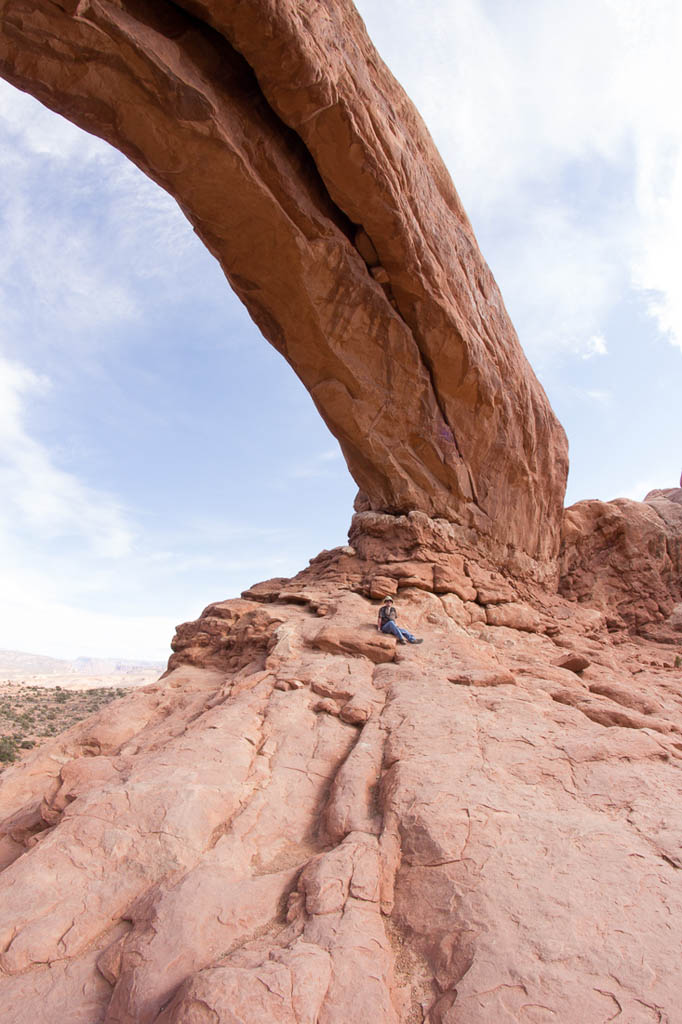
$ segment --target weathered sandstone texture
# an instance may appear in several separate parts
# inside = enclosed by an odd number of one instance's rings
[[[680,1024],[679,959],[682,937],[682,681],[675,648],[625,630],[603,587],[595,607],[563,597],[442,548],[450,526],[416,513],[398,520],[365,512],[354,519],[349,546],[324,552],[296,577],[257,584],[240,599],[211,604],[197,621],[178,627],[169,671],[159,682],[129,695],[34,752],[5,774],[0,792],[0,989],[3,1024],[67,1019],[70,1024],[348,1024],[355,1021],[455,1024],[510,1022]],[[425,639],[424,645],[400,647],[376,630],[377,599],[394,591],[401,621]],[[622,506],[628,523],[649,512]]]
[[[602,609],[607,615],[610,628],[628,627],[653,638],[677,642],[679,629],[679,609],[682,604],[682,488],[651,491],[642,503],[621,498],[607,503],[594,500],[580,502],[565,511],[560,558],[560,592],[572,599]]]
[[[0,0],[0,74],[119,148],[176,198],[266,336],[295,368],[342,447],[361,490],[346,547],[320,553],[298,576],[256,584],[238,599],[210,604],[197,621],[178,626],[167,674],[36,749],[4,774],[0,791],[0,1004],[3,1024],[67,1021],[71,1024],[598,1024],[679,1024],[682,929],[682,490],[654,492],[644,502],[582,502],[563,513],[566,441],[524,357],[455,191],[418,115],[381,62],[349,0],[186,0],[178,4],[140,0]],[[425,638],[422,646],[401,646],[375,629],[378,602],[394,594],[402,623]]]
[[[498,542],[500,560],[517,550],[543,562],[557,553],[567,465],[565,436],[523,354],[499,294],[447,172],[416,110],[376,53],[350,0],[270,0],[154,2],[139,0],[0,0],[0,74],[76,123],[114,144],[175,198],[263,332],[299,375],[340,444],[367,509],[397,513],[416,509],[473,528]]]

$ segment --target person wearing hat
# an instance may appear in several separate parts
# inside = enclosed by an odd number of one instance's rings
[[[423,642],[422,638],[417,638],[407,630],[397,626],[397,611],[393,603],[392,597],[386,596],[379,610],[377,626],[378,630],[384,633],[394,635],[399,643],[403,644],[408,643],[419,644]]]

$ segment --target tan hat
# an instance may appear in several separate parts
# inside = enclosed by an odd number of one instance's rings
[[[385,603],[389,602],[393,603],[393,598],[389,595],[384,598],[383,603]]]

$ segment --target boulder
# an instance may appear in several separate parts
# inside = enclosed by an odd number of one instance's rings
[[[382,634],[377,631],[372,632],[367,630],[359,635],[354,629],[331,623],[322,627],[311,639],[311,645],[316,649],[336,654],[343,654],[347,656],[367,658],[377,664],[393,660],[395,653],[395,641],[392,637]]]
[[[638,633],[654,625],[662,628],[682,599],[682,505],[676,490],[652,492],[643,503],[619,498],[611,502],[582,501],[565,511],[560,558],[560,592],[572,600],[600,610],[610,618],[616,628],[628,627]],[[669,623],[670,639],[674,641],[677,618]]]
[[[554,662],[556,666],[578,674],[580,673],[590,665],[590,659],[581,654],[573,652],[562,656]]]
[[[531,632],[538,632],[541,627],[541,621],[539,613],[529,605],[523,602],[512,602],[505,604],[495,604],[486,606],[486,620],[488,625],[497,626],[504,626],[509,628]]]

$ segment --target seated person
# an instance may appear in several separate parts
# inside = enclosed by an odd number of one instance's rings
[[[423,643],[423,639],[417,638],[407,630],[396,625],[397,611],[390,596],[386,596],[379,610],[377,627],[380,632],[394,635],[399,643],[404,644],[407,642],[415,644]]]

